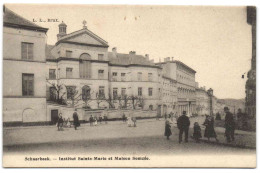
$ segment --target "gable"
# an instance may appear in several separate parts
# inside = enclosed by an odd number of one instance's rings
[[[101,45],[101,46],[105,44],[101,44],[103,43],[99,41],[88,34],[87,33],[83,33],[83,34],[78,35],[68,39],[65,41],[80,43],[86,44],[97,45]]]

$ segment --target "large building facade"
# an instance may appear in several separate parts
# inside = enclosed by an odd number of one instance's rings
[[[46,41],[46,35],[47,29],[40,27],[16,14],[10,10],[4,7],[3,47],[3,122],[21,123],[37,122],[41,121],[42,122],[46,121],[46,77],[45,73],[46,65],[45,49]]]
[[[55,122],[61,106],[69,117],[76,107],[83,114],[91,110],[142,110],[148,113],[155,112],[160,116],[164,116],[170,114],[181,115],[183,111],[187,112],[188,116],[197,113],[197,105],[204,105],[205,109],[200,114],[206,113],[208,99],[205,95],[205,92],[195,87],[195,77],[196,71],[179,61],[168,58],[164,58],[164,62],[156,63],[149,59],[149,55],[138,55],[134,50],[127,53],[118,53],[117,48],[113,48],[111,52],[108,51],[108,42],[98,36],[91,31],[84,25],[82,29],[71,33],[67,33],[67,26],[63,21],[59,26],[59,31],[57,34],[57,42],[53,45],[46,45],[46,35],[47,29],[36,25],[30,22],[7,9],[4,10],[3,56],[4,74],[3,103],[3,118],[4,122],[20,122],[24,123],[35,122]]]

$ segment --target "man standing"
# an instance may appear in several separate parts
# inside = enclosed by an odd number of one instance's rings
[[[179,143],[183,142],[182,141],[182,137],[184,131],[185,134],[185,142],[188,142],[188,133],[190,124],[190,120],[189,119],[186,115],[186,111],[183,111],[183,112],[182,116],[179,117],[177,121],[177,125],[179,130]]]
[[[76,128],[80,126],[78,115],[75,109],[75,112],[73,113],[74,127],[76,131],[78,129]]]
[[[234,136],[235,126],[235,122],[233,116],[233,114],[229,112],[229,108],[228,107],[224,107],[224,112],[226,113],[225,120],[225,134],[227,141],[227,142],[231,142],[231,138],[232,140],[233,142],[234,140]]]

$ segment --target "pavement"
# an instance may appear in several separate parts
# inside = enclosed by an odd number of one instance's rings
[[[89,127],[89,124],[82,124],[77,131],[72,128],[66,128],[62,131],[57,131],[57,126],[39,126],[17,127],[5,127],[3,130],[3,145],[8,147],[12,146],[16,146],[30,144],[51,144],[74,141],[85,141],[105,139],[108,140],[121,139],[128,138],[159,137],[159,136],[164,138],[164,121],[162,118],[160,121],[153,119],[147,120],[137,120],[137,127],[127,127],[127,124],[121,121],[112,121],[107,124],[98,124],[98,126]],[[200,140],[203,142],[208,143],[211,145],[219,145],[231,147],[254,149],[256,148],[256,134],[253,132],[249,132],[238,130],[235,131],[235,141],[227,144],[224,135],[225,129],[220,127],[216,127],[215,130],[217,134],[219,141],[220,142],[216,142],[214,138],[209,142],[205,139]],[[189,132],[190,137],[192,135],[193,131],[192,127],[194,122],[199,122],[202,128],[202,134],[203,136],[205,127],[201,125],[205,119],[202,117],[198,117],[196,118],[190,118],[191,124],[191,128]],[[176,122],[173,122],[172,126],[172,130],[173,134],[170,138],[177,142],[178,140],[178,130],[176,126]],[[191,137],[189,141],[192,141]]]

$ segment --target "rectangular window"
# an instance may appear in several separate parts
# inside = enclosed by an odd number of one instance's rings
[[[100,61],[104,60],[104,54],[98,54],[98,60],[102,60]]]
[[[105,98],[105,91],[104,86],[99,86],[99,98]]]
[[[118,88],[113,88],[113,99],[116,99],[118,95]]]
[[[142,87],[138,87],[138,96],[142,96]]]
[[[73,69],[71,68],[66,68],[66,78],[72,78],[72,73]]]
[[[76,86],[66,86],[67,92],[67,99],[71,99],[75,96]]]
[[[104,79],[104,70],[98,70],[98,79]]]
[[[55,74],[56,70],[54,69],[49,69],[49,79],[56,79],[56,72]]]
[[[125,81],[126,79],[126,73],[121,73],[121,81]]]
[[[142,72],[138,72],[138,81],[142,81]]]
[[[81,78],[90,79],[91,77],[91,62],[89,61],[80,61],[79,67],[80,77]]]
[[[152,96],[153,94],[153,88],[149,88],[148,91],[149,96]]]
[[[126,94],[126,88],[121,88],[121,96],[125,96]]]
[[[66,56],[67,58],[71,58],[72,56],[72,51],[70,51],[66,50]]]
[[[33,45],[35,44],[31,43],[22,42],[21,47],[22,59],[27,60],[33,60]]]
[[[56,91],[55,87],[50,87],[49,89],[50,95],[50,99],[51,101],[55,101],[56,99]]]
[[[152,81],[153,79],[152,80],[153,76],[152,73],[148,73],[148,81]]]
[[[22,77],[22,95],[25,96],[33,96],[34,94],[34,74],[24,74],[23,72]]]
[[[113,72],[112,75],[112,81],[117,81],[117,72]]]

